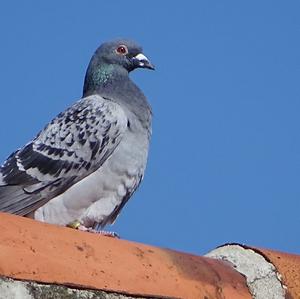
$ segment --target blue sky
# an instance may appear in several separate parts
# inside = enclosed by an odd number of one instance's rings
[[[11,1],[1,2],[0,17],[0,76],[1,84],[0,157],[2,161],[14,150],[30,140],[47,122],[81,96],[84,75],[90,57],[101,42],[118,37],[130,37],[143,45],[145,53],[157,67],[155,72],[139,70],[131,76],[148,97],[154,112],[153,134],[147,171],[142,185],[124,209],[113,228],[125,239],[201,254],[229,241],[299,253],[300,201],[300,83],[300,25],[298,1],[179,1],[142,2],[53,0],[49,1]]]

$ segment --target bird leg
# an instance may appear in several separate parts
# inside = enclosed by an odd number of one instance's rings
[[[107,231],[102,230],[100,225],[97,223],[92,227],[85,227],[84,224],[83,226],[79,220],[75,220],[65,225],[70,228],[88,232],[98,234],[109,237],[116,238],[120,238],[120,237],[117,233],[113,232]]]
[[[68,227],[74,229],[79,229],[80,225],[81,227],[81,222],[79,220],[75,220],[71,222],[66,225],[66,227]]]

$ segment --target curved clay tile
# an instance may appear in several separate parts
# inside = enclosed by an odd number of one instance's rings
[[[29,219],[7,214],[0,213],[0,275],[16,279],[69,286],[74,288],[95,289],[151,298],[226,299],[251,299],[250,294],[246,285],[244,277],[230,266],[221,261],[141,244],[120,240],[42,223]]]
[[[271,298],[282,299],[295,299],[300,298],[300,255],[289,254],[271,250],[256,248],[238,244],[226,244],[210,252],[206,256],[229,262],[235,269],[246,277],[247,283],[250,291],[254,299],[267,299]]]
[[[30,287],[37,288],[31,284],[17,280],[33,281],[42,286],[48,284],[53,293],[66,286],[72,287],[67,292],[80,292],[80,289],[105,291],[108,295],[104,298],[116,298],[113,293],[124,294],[119,298],[128,298],[127,295],[138,296],[145,298],[220,299],[293,299],[300,298],[300,256],[263,249],[254,248],[237,244],[227,244],[212,251],[204,257],[179,252],[175,251],[107,237],[42,223],[29,219],[12,215],[0,213],[0,276],[9,277],[9,280],[0,277],[0,298],[26,298],[2,295],[11,288],[18,292],[22,287],[26,290]],[[25,297],[28,298],[49,298],[39,294],[38,297]]]

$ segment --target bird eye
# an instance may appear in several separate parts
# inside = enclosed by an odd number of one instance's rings
[[[124,45],[120,45],[116,50],[118,54],[125,55],[128,53],[128,48]]]

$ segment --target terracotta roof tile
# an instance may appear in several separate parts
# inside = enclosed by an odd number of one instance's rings
[[[216,258],[220,260],[229,262],[235,269],[245,276],[249,289],[252,294],[253,298],[261,298],[266,299],[270,298],[283,299],[300,298],[300,255],[284,253],[272,250],[258,248],[237,244],[225,244],[207,254],[206,256]]]
[[[197,256],[141,244],[101,236],[38,222],[28,219],[12,215],[0,213],[0,275],[18,279],[49,283],[53,283],[76,287],[95,289],[117,292],[125,294],[139,295],[162,298],[203,298],[207,299],[220,298],[227,299],[251,298],[243,276],[226,263],[214,259]]]
[[[277,270],[281,277],[280,277],[283,284],[286,288],[287,292],[287,298],[300,298],[300,255],[291,254],[267,249],[256,248],[252,248],[256,251],[261,254],[276,267]]]
[[[226,244],[212,251],[203,257],[123,240],[116,239],[47,224],[9,214],[0,213],[0,276],[9,277],[15,279],[68,286],[79,289],[92,289],[144,297],[156,298],[219,299],[262,299],[285,299],[300,298],[300,256],[265,249],[255,248],[238,244]]]

